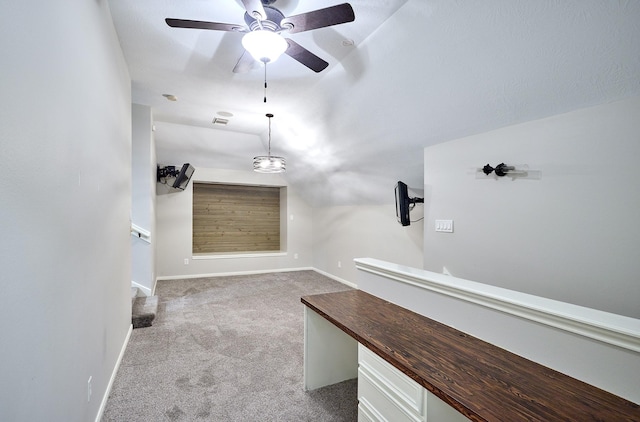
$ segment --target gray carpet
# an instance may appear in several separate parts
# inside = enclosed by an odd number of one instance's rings
[[[161,302],[153,326],[134,330],[110,394],[102,421],[357,421],[357,388],[355,379],[306,393],[303,388],[303,308],[300,297],[305,295],[344,290],[348,287],[312,271],[256,275],[163,281],[158,282],[156,294]]]

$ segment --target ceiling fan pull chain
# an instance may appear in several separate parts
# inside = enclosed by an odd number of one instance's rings
[[[264,65],[264,103],[268,102],[267,101],[267,63],[265,60]]]

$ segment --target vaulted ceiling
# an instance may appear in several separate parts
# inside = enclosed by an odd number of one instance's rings
[[[247,74],[232,71],[243,52],[241,33],[168,27],[164,18],[172,18],[244,24],[244,6],[241,0],[110,0],[111,12],[132,79],[132,102],[152,107],[156,129],[155,135],[159,163],[179,165],[187,161],[197,167],[252,171],[252,157],[266,153],[268,120],[264,114],[273,112],[271,153],[287,157],[286,181],[314,206],[390,202],[395,181],[402,180],[417,189],[423,188],[423,147],[492,129],[640,94],[640,0],[426,0],[350,1],[356,17],[354,22],[286,35],[330,64],[318,74],[285,55],[267,66],[266,104],[264,87],[265,69],[258,61]],[[288,17],[340,3],[317,0],[275,0],[271,4]],[[216,117],[229,120],[225,126],[211,123]],[[175,95],[178,101],[169,101],[163,94]]]

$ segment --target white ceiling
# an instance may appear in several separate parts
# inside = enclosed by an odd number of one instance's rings
[[[640,0],[426,0],[350,1],[357,17],[354,22],[288,36],[330,63],[327,69],[317,74],[285,55],[267,67],[267,104],[264,100],[264,70],[259,64],[248,74],[231,73],[242,52],[241,33],[172,28],[164,23],[166,17],[242,24],[244,11],[241,0],[110,0],[111,10],[131,76],[133,102],[152,106],[156,128],[155,136],[159,163],[178,165],[188,161],[196,166],[251,171],[253,156],[266,154],[268,120],[264,113],[272,112],[272,154],[287,157],[287,181],[313,205],[377,203],[392,201],[394,183],[401,179],[417,190],[423,188],[423,147],[468,135],[634,95],[640,95]],[[344,0],[277,0],[273,5],[288,16],[334,5]],[[232,113],[227,126],[215,126],[210,122],[222,112]],[[171,103],[161,94],[174,94],[179,100]]]

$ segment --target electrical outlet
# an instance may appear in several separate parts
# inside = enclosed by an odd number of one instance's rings
[[[92,376],[90,376],[87,382],[87,402],[90,402],[92,394]]]
[[[338,261],[337,266],[338,264],[338,268],[341,268],[341,261]]]
[[[294,253],[294,259],[298,259],[298,254],[296,253]]]
[[[189,260],[190,259],[186,258],[184,260],[184,265],[188,265],[189,264]]]

